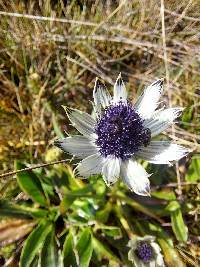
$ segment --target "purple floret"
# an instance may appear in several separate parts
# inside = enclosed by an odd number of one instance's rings
[[[144,263],[148,263],[153,257],[153,250],[150,244],[145,242],[139,242],[135,251],[136,254],[138,258],[144,262]]]
[[[134,109],[130,103],[126,102],[120,102],[115,104],[108,107],[105,111],[102,117],[100,118],[96,128],[96,133],[98,137],[96,141],[96,145],[100,148],[100,153],[105,157],[112,155],[123,160],[129,159],[134,153],[138,151],[141,146],[146,146],[150,143],[151,133],[149,129],[144,127],[143,124],[144,121]]]

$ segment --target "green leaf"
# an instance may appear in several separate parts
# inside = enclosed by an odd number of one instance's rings
[[[120,228],[115,226],[103,226],[99,228],[103,230],[102,231],[106,236],[113,237],[115,239],[123,238],[122,237],[122,233]]]
[[[50,267],[59,267],[63,266],[62,258],[58,249],[56,242],[55,232],[55,228],[53,227],[52,231],[48,234],[44,243],[40,257],[41,266]]]
[[[179,203],[175,200],[172,201],[171,200],[167,206],[166,206],[165,210],[169,211],[170,213],[178,210],[180,207]]]
[[[36,255],[38,254],[42,247],[48,234],[52,229],[52,224],[48,221],[42,221],[33,232],[29,235],[24,244],[21,255],[20,260],[20,267],[29,267],[31,264]]]
[[[184,111],[182,115],[181,121],[183,122],[190,123],[191,123],[191,122],[193,115],[194,111],[194,107],[192,106],[188,107],[184,110]],[[187,126],[183,124],[183,127],[186,128],[187,128]]]
[[[155,191],[151,193],[151,196],[153,196],[160,199],[171,200],[175,200],[176,198],[175,193],[169,190],[166,190],[166,189],[162,191]]]
[[[95,206],[96,204],[94,199],[92,198],[82,198],[80,199],[76,199],[73,204],[72,207],[74,211],[74,214],[76,214],[83,219],[87,220],[91,220],[95,218],[95,211],[96,213]]]
[[[80,238],[77,244],[76,248],[78,252],[79,258],[79,266],[82,267],[88,267],[90,262],[91,256],[92,258],[93,247],[92,240],[92,236],[91,232],[89,228],[86,228],[86,229],[82,231]]]
[[[105,258],[116,263],[117,263],[121,262],[119,260],[109,248],[109,247],[104,244],[103,243],[93,236],[92,239],[93,246],[95,253],[99,259],[100,260],[105,259]]]
[[[6,217],[25,218],[39,218],[47,216],[48,212],[45,210],[34,208],[9,202],[5,200],[0,200],[0,217]]]
[[[192,161],[186,174],[186,178],[185,176],[186,181],[191,182],[198,182],[196,181],[200,180],[200,158],[194,158],[196,159],[192,159]]]
[[[60,212],[61,214],[65,214],[67,210],[72,204],[76,198],[76,196],[70,194],[66,194],[62,200],[60,204]]]
[[[123,193],[119,191],[117,191],[116,194],[116,196],[120,199],[125,202],[134,209],[139,211],[140,212],[141,212],[155,219],[160,222],[161,222],[160,218],[156,215],[154,211],[149,207],[148,208],[144,206],[143,205],[132,198],[128,197]]]
[[[163,239],[158,238],[160,239],[158,239],[159,245],[160,245],[162,249],[162,253],[164,254],[164,259],[166,263],[166,266],[171,266],[186,267],[186,264],[183,262],[176,249],[175,249],[171,246]]]
[[[39,256],[36,256],[32,262],[31,265],[31,267],[42,267],[40,265],[40,261]]]
[[[101,177],[100,178],[98,174],[95,178],[95,176],[91,177],[90,182],[91,183],[93,184],[93,187],[95,191],[95,194],[103,197],[106,193],[107,189],[107,187],[105,183]],[[99,179],[97,178],[98,176],[99,178]],[[91,179],[93,178],[94,180]],[[96,178],[98,179],[95,179]]]
[[[68,193],[68,191],[78,190],[84,186],[83,182],[79,179],[76,179],[70,166],[69,165],[65,165],[65,166],[58,164],[60,165],[55,166],[55,168],[49,173],[49,177],[52,181],[54,185],[58,187],[63,194]]]
[[[186,242],[188,238],[188,229],[184,222],[182,215],[181,209],[180,206],[176,210],[171,212],[171,216],[172,228],[175,235],[178,241],[182,242]]]
[[[65,214],[68,208],[72,205],[75,200],[80,198],[83,197],[89,197],[87,196],[91,195],[92,189],[93,189],[91,185],[89,185],[77,190],[71,191],[66,192],[64,197],[60,204],[60,210],[61,214]]]
[[[76,179],[74,176],[74,175],[73,171],[69,165],[65,165],[63,168],[63,166],[59,168],[63,173],[61,174],[63,174],[65,178],[65,183],[67,184],[63,185],[68,188],[68,189],[73,191],[82,188],[84,184],[83,183],[80,179]]]
[[[110,213],[112,209],[112,206],[110,202],[107,202],[105,206],[104,205],[103,209],[97,211],[96,214],[96,219],[101,222],[104,223],[106,223],[109,217]]]
[[[67,236],[66,237],[63,247],[62,255],[63,257],[64,266],[66,267],[70,267],[70,266],[74,267],[78,267],[78,266],[75,253],[74,246],[72,231],[70,230]]]
[[[23,171],[25,172],[18,173],[17,176],[17,180],[20,187],[32,200],[38,203],[43,206],[47,206],[48,205],[47,200],[45,197],[45,193],[44,192],[40,181],[38,177],[31,171]],[[25,165],[17,161],[16,160],[15,165],[16,170],[22,169],[26,167]]]

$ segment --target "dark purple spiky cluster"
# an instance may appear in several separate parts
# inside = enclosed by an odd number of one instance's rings
[[[134,153],[138,151],[139,147],[143,145],[148,145],[151,137],[151,133],[149,129],[143,127],[143,121],[137,112],[135,111],[130,103],[119,102],[119,103],[112,105],[107,108],[97,124],[96,133],[98,137],[96,141],[96,145],[100,148],[100,153],[105,157],[112,155],[123,160],[130,158]]]
[[[148,263],[151,259],[152,261],[153,255],[153,250],[150,244],[145,242],[139,242],[135,251],[136,254],[138,258],[144,262],[144,263]]]

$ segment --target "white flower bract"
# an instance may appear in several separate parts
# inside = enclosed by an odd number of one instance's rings
[[[87,177],[97,174],[102,174],[103,178],[107,185],[114,184],[120,177],[130,190],[140,195],[150,195],[150,183],[148,177],[150,176],[145,170],[142,165],[135,160],[139,157],[153,164],[170,164],[174,161],[177,161],[188,154],[188,149],[169,141],[155,141],[151,139],[164,131],[171,126],[175,119],[181,114],[182,108],[162,108],[157,110],[160,98],[163,92],[163,80],[161,79],[156,81],[146,88],[133,106],[127,101],[127,92],[123,81],[120,74],[114,86],[114,95],[112,97],[104,85],[97,79],[95,85],[93,93],[94,103],[94,109],[95,117],[83,112],[75,109],[65,108],[68,117],[72,124],[83,136],[71,136],[56,141],[55,144],[63,150],[83,160],[76,166],[76,170],[80,176]]]

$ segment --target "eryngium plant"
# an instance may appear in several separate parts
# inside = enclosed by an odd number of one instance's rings
[[[66,108],[67,115],[72,124],[83,136],[72,136],[55,141],[55,145],[77,157],[82,159],[76,169],[79,175],[84,177],[88,177],[95,174],[102,174],[104,180],[107,185],[114,184],[120,177],[129,188],[137,194],[142,195],[150,195],[150,188],[149,175],[140,163],[136,162],[138,157],[154,164],[171,164],[171,162],[176,161],[187,155],[188,149],[169,141],[154,141],[152,139],[167,129],[181,113],[182,108],[166,108],[162,107],[158,109],[160,98],[163,92],[163,80],[161,79],[154,82],[144,90],[134,105],[127,99],[127,92],[123,81],[120,74],[114,86],[114,93],[113,98],[103,84],[98,79],[96,81],[93,93],[94,103],[94,117],[84,112],[74,109]]]

